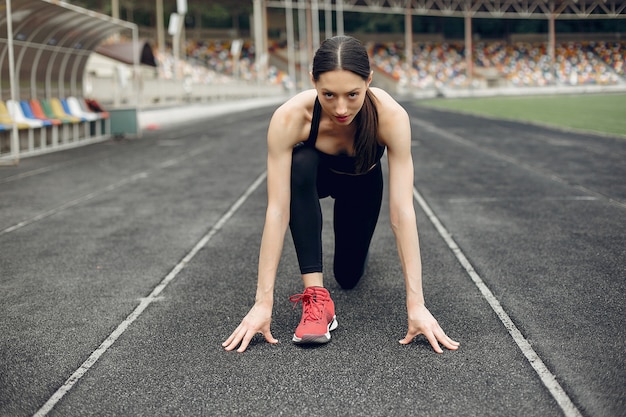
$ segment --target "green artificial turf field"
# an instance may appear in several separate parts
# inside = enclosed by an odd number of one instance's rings
[[[603,95],[590,94],[582,95],[539,96],[525,97],[490,97],[486,98],[438,99],[419,100],[418,104],[451,110],[460,111],[505,119],[527,121],[569,128],[620,135],[626,137],[626,94],[609,94]]]

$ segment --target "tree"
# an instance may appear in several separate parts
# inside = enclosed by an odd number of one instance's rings
[[[248,17],[252,12],[252,0],[226,0],[214,1],[188,0],[188,15],[195,24],[200,26],[231,27],[237,30],[243,27],[249,27]],[[120,8],[120,18],[127,20],[142,26],[154,27],[156,23],[156,0],[119,0]],[[111,15],[111,0],[70,0],[69,3],[104,14]],[[177,11],[176,0],[163,0],[165,16]]]

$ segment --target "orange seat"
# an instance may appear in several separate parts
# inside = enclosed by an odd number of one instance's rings
[[[63,121],[55,118],[49,118],[44,112],[42,107],[40,103],[37,99],[31,99],[30,101],[30,105],[34,116],[39,119],[49,121],[53,123],[53,125],[60,125],[64,122]]]

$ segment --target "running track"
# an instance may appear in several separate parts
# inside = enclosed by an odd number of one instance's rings
[[[423,339],[407,347],[397,344],[405,331],[404,288],[385,201],[373,243],[367,275],[354,291],[341,291],[328,274],[327,283],[337,306],[339,325],[330,344],[315,348],[300,348],[289,342],[300,315],[288,302],[288,296],[302,290],[289,233],[276,285],[273,333],[282,343],[272,347],[258,338],[245,354],[225,353],[220,345],[253,304],[257,254],[265,207],[265,132],[274,104],[247,107],[219,105],[177,124],[165,123],[171,116],[151,114],[162,128],[145,132],[142,138],[118,140],[23,160],[18,167],[0,167],[0,416],[50,415],[55,416],[236,416],[298,415],[377,416],[626,416],[626,332],[624,324],[626,282],[626,139],[571,132],[430,110],[405,103],[412,116],[416,208],[421,242],[427,304],[449,335],[463,343],[459,351],[435,355]],[[327,270],[331,270],[332,246],[331,205],[324,201]]]

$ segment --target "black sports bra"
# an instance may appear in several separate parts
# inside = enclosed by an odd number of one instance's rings
[[[355,162],[356,164],[356,157],[347,155],[346,154],[334,155],[325,153],[318,150],[320,156],[321,162],[328,166],[330,170],[338,173],[352,175],[362,175],[356,173]],[[310,133],[308,138],[304,145],[314,148],[319,130],[319,126],[322,108],[318,98],[316,97],[314,107]],[[379,144],[377,146],[377,151],[376,160],[372,167],[378,164],[383,155],[386,147]]]

